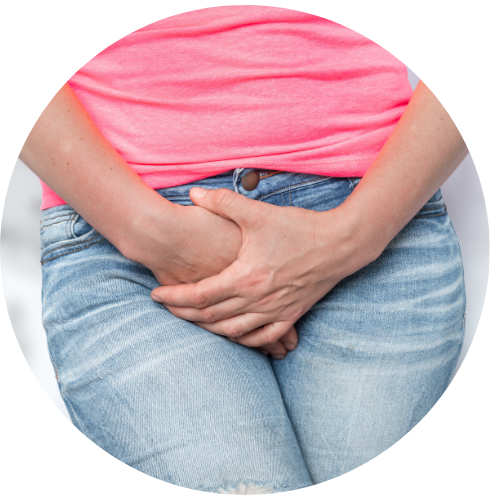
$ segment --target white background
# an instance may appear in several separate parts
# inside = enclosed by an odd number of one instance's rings
[[[356,30],[380,44],[410,66],[431,88],[451,114],[469,146],[483,186],[490,222],[491,263],[489,288],[481,321],[469,354],[450,388],[429,415],[406,437],[382,455],[359,469],[334,480],[309,489],[286,493],[287,498],[303,498],[311,494],[345,499],[370,498],[396,499],[498,497],[498,403],[497,374],[498,328],[496,299],[498,295],[498,265],[495,259],[499,228],[499,198],[495,189],[499,163],[496,147],[498,132],[498,38],[494,2],[478,1],[473,3],[443,0],[412,2],[385,0],[376,1],[344,0],[325,3],[286,1],[271,4],[321,15]],[[28,367],[13,333],[2,301],[0,305],[2,328],[0,363],[2,454],[2,477],[0,491],[7,498],[28,498],[65,495],[74,498],[153,498],[206,496],[207,494],[175,487],[144,475],[115,460],[78,433],[44,394]],[[181,9],[169,7],[166,2],[142,1],[89,0],[84,4],[46,0],[42,2],[21,1],[3,8],[2,46],[3,56],[1,140],[4,165],[0,173],[0,194],[4,197],[11,172],[23,143],[37,117],[57,90],[74,72],[103,48],[133,30],[175,13],[216,4],[208,2],[184,2]],[[470,182],[471,190],[478,188],[470,168],[464,169],[459,187]],[[480,219],[473,238],[484,233]],[[474,214],[465,210],[469,217],[474,221]]]

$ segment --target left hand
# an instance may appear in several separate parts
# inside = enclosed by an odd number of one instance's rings
[[[196,205],[235,222],[242,231],[242,245],[236,261],[219,274],[193,284],[160,287],[153,290],[151,296],[178,317],[193,322],[209,331],[250,347],[270,346],[287,334],[293,336],[295,322],[342,279],[370,262],[369,243],[359,239],[359,234],[344,214],[341,206],[328,212],[319,212],[293,207],[280,207],[254,200],[226,189],[211,191],[193,187],[190,198]]]

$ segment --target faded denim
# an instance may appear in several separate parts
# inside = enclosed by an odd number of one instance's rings
[[[150,298],[150,291],[158,285],[150,270],[125,258],[68,205],[45,210],[41,225],[43,288],[43,321],[60,390],[75,426],[111,455],[142,472],[174,484],[205,491],[227,493],[249,490],[263,493],[293,490],[334,478],[367,462],[399,440],[425,416],[448,386],[461,348],[464,332],[465,291],[459,245],[439,190],[372,264],[343,280],[296,323],[300,345],[282,361],[272,360],[253,349],[238,345],[175,317]],[[241,186],[242,169],[187,185],[159,190],[159,194],[180,205],[190,205],[189,189],[195,185],[210,189],[231,188],[250,198],[281,206],[297,206],[321,212],[338,206],[348,197],[360,179],[328,178],[305,174],[262,172],[259,187],[248,193]]]

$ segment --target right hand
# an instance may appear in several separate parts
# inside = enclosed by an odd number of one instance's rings
[[[131,226],[131,233],[126,245],[121,250],[124,255],[132,260],[139,262],[152,271],[161,285],[170,285],[194,283],[219,273],[235,261],[241,247],[241,231],[237,224],[200,207],[172,205],[164,199],[160,201],[169,203],[168,210],[162,209],[164,205],[160,204],[154,214],[149,213],[147,217],[134,220]],[[296,331],[293,326],[282,340],[257,348],[265,354],[269,354],[278,359],[284,358],[289,350],[293,350],[299,342]]]

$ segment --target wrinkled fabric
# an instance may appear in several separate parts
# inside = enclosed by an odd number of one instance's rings
[[[97,126],[111,144],[149,186],[155,189],[181,185],[237,168],[253,167],[341,177],[364,175],[399,120],[412,94],[405,65],[377,44],[341,25],[319,17],[287,9],[257,6],[228,6],[197,10],[161,20],[126,36],[97,55],[72,77],[69,83]],[[65,202],[44,185],[43,210]]]
[[[345,279],[315,305],[296,323],[299,339],[297,349],[278,361],[177,318],[149,297],[151,290],[159,285],[150,270],[125,258],[68,205],[45,210],[41,224],[43,291],[43,322],[61,393],[75,426],[112,456],[147,474],[177,485],[210,492],[245,494],[287,491],[326,481],[352,470],[383,452],[407,433],[426,415],[448,386],[461,348],[464,332],[465,297],[462,264],[458,242],[439,190],[387,247],[377,260]],[[261,202],[323,211],[338,207],[351,193],[360,179],[333,178],[304,174],[262,172],[259,186],[249,193],[241,187],[241,178],[247,170],[238,170],[195,183],[209,189],[224,187]],[[190,206],[190,185],[159,190],[160,194],[174,203]]]

